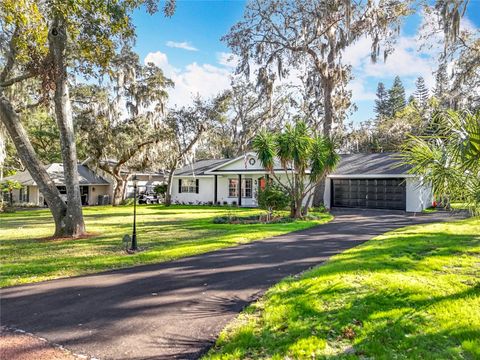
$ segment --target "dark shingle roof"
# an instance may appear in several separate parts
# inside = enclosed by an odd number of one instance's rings
[[[205,171],[207,171],[217,166],[227,162],[232,159],[213,159],[211,160],[203,160],[197,161],[193,164],[189,164],[175,171],[174,176],[193,176],[204,175]]]
[[[401,162],[398,158],[398,153],[382,153],[366,154],[361,153],[357,154],[347,154],[341,155],[341,161],[335,170],[331,175],[342,175],[365,174],[374,175],[372,174],[385,175],[400,175],[407,174],[409,167],[401,164]]]
[[[371,154],[359,153],[357,154],[342,154],[340,162],[336,169],[331,175],[391,175],[402,175],[407,174],[409,167],[401,164],[401,162],[398,158],[398,153],[377,153]],[[233,159],[218,159],[216,160],[201,160],[189,165],[187,165],[175,171],[174,175],[179,176],[193,176],[204,175],[204,172]]]
[[[110,183],[102,177],[96,174],[90,169],[84,165],[78,165],[79,181],[80,185],[107,185]],[[64,177],[63,164],[61,163],[52,163],[52,164],[45,166],[47,172],[50,176],[56,185],[65,185]],[[29,172],[25,170],[24,172],[20,172],[12,176],[5,178],[6,179],[14,180],[18,181],[21,185],[36,185]]]

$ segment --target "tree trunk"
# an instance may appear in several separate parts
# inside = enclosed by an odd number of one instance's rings
[[[165,206],[170,206],[171,204],[172,184],[173,184],[172,179],[173,181],[173,175],[177,165],[176,161],[175,164],[169,169],[169,173],[167,183],[167,190],[165,194]]]
[[[302,209],[302,216],[306,216],[308,213],[309,205],[314,195],[314,190],[312,193],[311,191],[307,198],[307,200],[305,204]]]
[[[325,176],[323,176],[321,181],[315,186],[313,198],[313,204],[311,204],[315,207],[318,207],[324,204],[324,198],[325,188],[326,182],[327,180]]]
[[[296,219],[302,218],[302,199],[297,199],[295,202],[295,209],[294,216],[292,216]]]
[[[326,78],[323,86],[324,90],[324,118],[323,131],[323,135],[330,138],[331,134],[333,121],[333,112],[332,93],[333,91],[332,80]]]
[[[17,115],[8,100],[0,93],[0,117],[8,132],[16,148],[18,154],[22,163],[27,169],[43,195],[53,216],[55,224],[55,231],[54,236],[61,236],[70,235],[65,231],[67,207],[61,198],[59,191],[49,176],[43,165],[39,160],[29,140],[26,132]]]
[[[296,197],[298,198],[292,200],[290,212],[290,217],[294,218],[295,219],[302,218],[302,200],[304,200],[300,197],[301,198]]]
[[[67,36],[66,27],[64,21],[57,17],[54,21],[49,36],[49,46],[52,56],[54,71],[55,88],[54,99],[56,119],[60,135],[62,160],[63,158],[65,184],[67,195],[67,207],[66,226],[65,230],[67,234],[76,237],[86,234],[83,217],[80,190],[78,175],[78,165],[74,131],[71,105],[69,95],[67,68],[66,58]]]
[[[114,174],[116,184],[114,190],[112,205],[115,206],[121,205],[121,204],[124,199],[125,189],[126,183],[127,181],[119,174]]]

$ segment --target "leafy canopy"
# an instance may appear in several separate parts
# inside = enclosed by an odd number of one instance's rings
[[[333,170],[339,161],[339,157],[336,153],[334,143],[328,136],[313,136],[304,121],[299,121],[294,125],[287,125],[284,131],[275,133],[264,130],[254,138],[252,145],[262,166],[272,175],[277,184],[287,191],[292,200],[292,216],[300,217],[302,203],[306,196],[311,193],[324,176]]]
[[[480,213],[480,112],[472,113],[467,111],[459,112],[449,110],[436,113],[431,120],[435,125],[435,129],[430,135],[422,136],[412,136],[404,145],[402,155],[404,163],[411,165],[411,173],[422,176],[424,182],[432,184],[434,192],[437,196],[452,200],[464,201],[471,210],[476,213]]]

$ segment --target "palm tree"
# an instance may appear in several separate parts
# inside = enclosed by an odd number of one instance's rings
[[[336,167],[340,157],[336,154],[334,144],[329,138],[322,136],[312,136],[305,122],[299,121],[294,126],[288,125],[283,132],[273,133],[266,131],[261,132],[253,139],[253,147],[261,164],[269,173],[277,183],[287,191],[291,199],[291,216],[295,219],[307,214],[309,204],[315,188],[324,177]],[[275,169],[275,162],[278,161],[281,169]],[[301,206],[307,196],[306,206]]]
[[[403,146],[402,157],[404,163],[411,166],[410,172],[421,176],[424,183],[430,183],[436,195],[443,199],[448,207],[451,199],[464,201],[469,209],[475,213],[480,213],[480,112],[472,113],[467,111],[461,112],[449,110],[435,113],[431,122],[436,126],[428,136],[411,136]]]

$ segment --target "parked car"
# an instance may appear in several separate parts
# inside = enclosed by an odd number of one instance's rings
[[[141,204],[160,204],[162,199],[154,193],[142,193],[144,194],[140,194],[138,198],[138,203]]]

